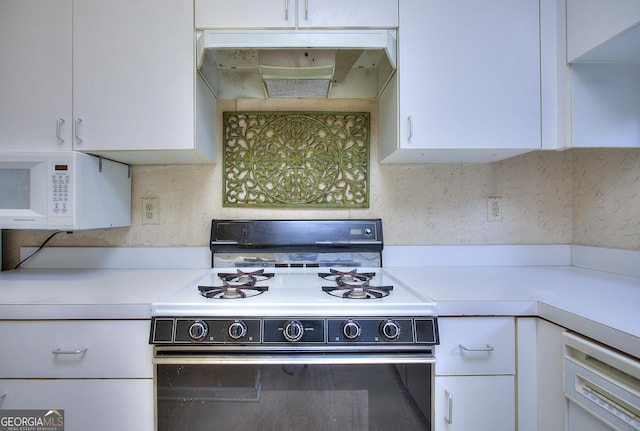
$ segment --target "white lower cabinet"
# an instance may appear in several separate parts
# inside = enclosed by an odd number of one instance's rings
[[[64,431],[107,431],[122,430],[153,431],[153,379],[14,379],[0,380],[0,409],[34,410],[47,410],[51,409],[64,410]]]
[[[513,431],[515,427],[515,369],[515,323],[513,317],[440,317],[438,324],[442,343],[436,347],[436,355],[433,427],[434,431],[472,430],[477,431]]]
[[[469,430],[480,431],[513,431],[515,420],[514,376],[435,376],[434,425],[434,431],[447,430],[452,431],[456,430],[465,431]]]
[[[148,342],[149,320],[33,320],[29,321],[0,321],[0,409],[38,410],[47,409],[64,410],[65,431],[103,431],[122,430],[153,431],[153,380],[152,349]]]

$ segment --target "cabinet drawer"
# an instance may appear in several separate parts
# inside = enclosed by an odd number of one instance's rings
[[[22,410],[47,410],[51,409],[64,410],[64,425],[60,429],[67,431],[109,431],[120,430],[153,431],[153,379],[64,379],[42,380],[37,379],[25,380],[18,379],[6,380],[0,379],[0,408]],[[46,427],[25,427],[25,429],[50,429]],[[8,429],[24,429],[9,427]]]
[[[146,320],[94,320],[86,321],[57,320],[53,321],[0,321],[0,344],[2,348],[0,355],[0,378],[149,378],[153,377],[152,356],[152,348],[148,343],[148,338],[150,323]]]
[[[436,347],[436,375],[478,375],[501,374],[515,374],[515,325],[512,317],[462,317],[460,318],[439,318],[438,322],[441,344]]]

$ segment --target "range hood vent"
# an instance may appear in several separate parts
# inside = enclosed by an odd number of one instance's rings
[[[206,30],[198,32],[198,70],[218,99],[253,98],[280,98],[284,97],[307,98],[373,98],[378,97],[389,81],[396,69],[396,32],[391,30],[316,31],[311,32],[294,30],[278,31],[229,31]]]
[[[286,97],[329,97],[331,81],[334,77],[335,69],[335,50],[316,50],[311,53],[307,50],[261,50],[258,55],[259,63],[258,67],[265,89],[267,97],[277,98]]]

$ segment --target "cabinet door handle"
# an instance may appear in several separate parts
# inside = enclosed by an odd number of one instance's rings
[[[453,420],[453,398],[450,392],[446,390],[445,391],[445,395],[447,403],[447,415],[444,419],[447,424],[452,424]]]
[[[412,116],[408,116],[408,124],[409,128],[408,132],[408,136],[407,140],[410,142],[412,138],[413,132],[412,120]]]
[[[308,0],[305,0],[305,20],[308,20],[308,11],[309,9]]]
[[[75,122],[74,133],[75,139],[78,143],[82,143],[83,141],[79,136],[79,126],[82,121],[83,120],[79,117],[77,117],[75,118]]]
[[[284,0],[284,6],[285,16],[285,20],[289,21],[288,20],[288,0]]]
[[[64,140],[61,136],[61,128],[65,121],[63,118],[57,118],[56,127],[56,137],[59,144],[63,144],[65,142]]]
[[[81,355],[85,353],[88,349],[88,347],[83,348],[85,349],[75,350],[64,350],[60,347],[51,351],[52,354],[57,355]]]
[[[487,345],[483,347],[469,347],[462,344],[459,344],[459,346],[462,350],[472,352],[492,352],[495,348],[489,344],[485,344]]]

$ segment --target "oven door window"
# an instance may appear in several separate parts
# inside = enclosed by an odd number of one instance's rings
[[[156,365],[156,423],[158,431],[209,430],[223,431],[284,430],[318,431],[337,430],[363,431],[368,430],[430,430],[431,394],[432,377],[431,364],[280,364],[195,364],[187,361],[183,364],[169,363]]]

